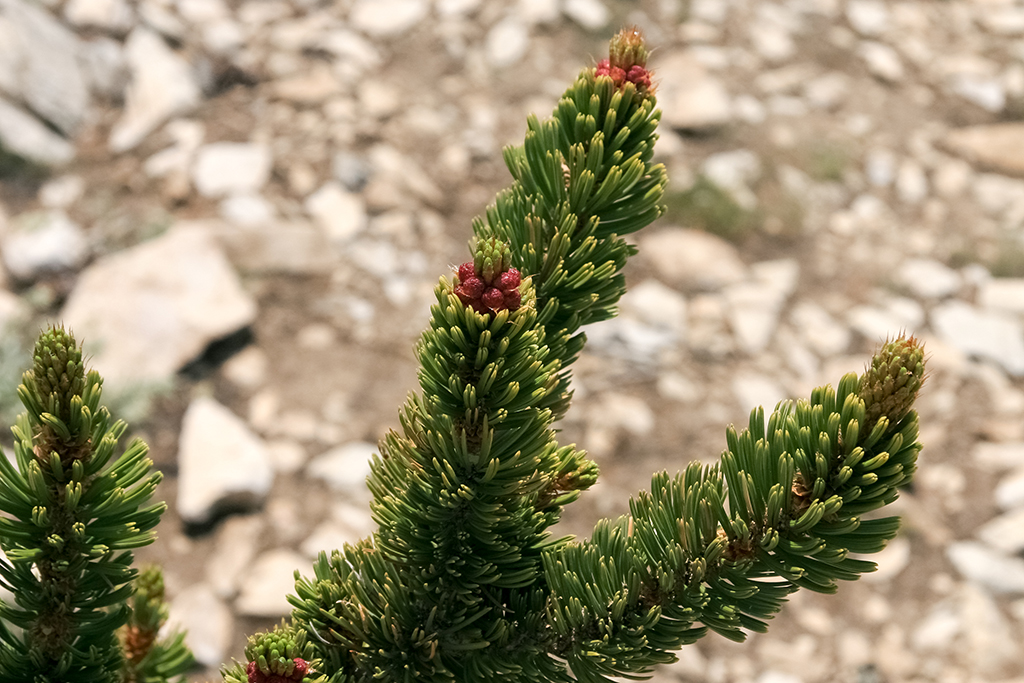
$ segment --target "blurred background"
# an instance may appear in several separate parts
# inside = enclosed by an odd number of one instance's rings
[[[576,402],[562,425],[562,440],[584,446],[603,468],[601,482],[569,510],[557,531],[587,536],[597,518],[621,514],[654,471],[718,458],[727,424],[745,425],[749,411],[860,371],[880,340],[905,330],[926,340],[931,372],[919,401],[924,448],[915,485],[893,507],[904,519],[902,534],[879,556],[879,572],[828,596],[798,592],[767,633],[738,646],[711,634],[655,675],[660,683],[877,683],[1024,682],[1024,74],[1024,4],[1007,0],[517,0],[0,0],[0,416],[9,425],[20,410],[15,391],[36,332],[49,320],[69,324],[105,377],[107,403],[150,443],[169,507],[157,543],[137,555],[164,565],[172,610],[204,667],[192,680],[214,680],[219,663],[242,655],[244,636],[281,619],[296,567],[308,575],[315,554],[369,535],[367,460],[417,380],[412,346],[425,325],[434,283],[467,257],[470,222],[509,181],[499,150],[522,139],[528,112],[546,115],[581,68],[597,63],[616,29],[635,22],[648,34],[663,119],[658,154],[671,174],[666,216],[639,235],[619,318],[593,326],[587,351],[575,367]]]

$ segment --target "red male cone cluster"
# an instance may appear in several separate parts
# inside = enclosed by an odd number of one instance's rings
[[[610,56],[597,64],[595,76],[606,76],[611,78],[617,87],[621,87],[627,82],[634,84],[638,93],[647,95],[652,89],[651,72],[645,67],[648,54],[642,32],[636,26],[621,30],[610,42]]]
[[[465,262],[458,269],[459,285],[455,287],[455,293],[464,304],[483,314],[505,310],[513,311],[519,308],[521,301],[519,288],[521,281],[521,274],[514,266],[492,276],[490,280],[486,279],[485,273],[476,269],[473,262]]]
[[[248,679],[248,683],[294,683],[302,681],[309,669],[309,663],[300,658],[295,658],[293,661],[295,665],[291,675],[267,674],[263,673],[255,661],[249,663],[246,671]]]

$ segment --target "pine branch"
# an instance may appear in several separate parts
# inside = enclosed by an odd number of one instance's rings
[[[763,632],[788,595],[801,587],[824,593],[835,592],[837,580],[854,580],[876,565],[849,555],[879,552],[898,530],[898,517],[865,520],[860,516],[892,502],[911,478],[919,449],[917,415],[910,408],[924,379],[924,356],[914,337],[886,342],[862,376],[846,375],[834,391],[829,385],[814,390],[809,401],[781,402],[766,423],[762,408],[752,412],[748,429],[740,433],[730,427],[720,463],[710,468],[695,462],[674,478],[664,472],[654,475],[651,488],[630,502],[631,515],[599,523],[591,540],[545,553],[545,570],[551,591],[549,615],[559,639],[556,653],[566,659],[577,679],[588,683],[611,680],[608,676],[646,674],[657,664],[673,660],[670,652],[701,637],[709,629],[736,641],[744,640],[746,631]]]
[[[546,122],[530,117],[524,146],[504,150],[513,183],[474,225],[473,258],[437,284],[429,327],[418,344],[420,394],[410,396],[400,414],[401,430],[388,433],[370,467],[371,512],[380,529],[367,540],[318,557],[312,578],[297,577],[292,627],[304,631],[316,655],[306,673],[338,683],[349,681],[607,681],[609,676],[641,676],[673,658],[672,651],[712,630],[737,640],[759,629],[798,586],[826,592],[874,567],[848,554],[878,551],[896,531],[895,520],[862,520],[860,515],[892,501],[911,475],[917,451],[916,418],[910,407],[923,378],[923,359],[916,339],[890,341],[864,377],[846,376],[836,391],[824,386],[807,401],[781,404],[765,424],[763,411],[754,411],[748,431],[727,433],[729,447],[716,467],[691,466],[680,476],[655,475],[651,490],[631,501],[631,515],[598,523],[591,540],[551,539],[548,531],[565,506],[596,481],[597,467],[581,450],[557,443],[553,426],[570,405],[569,369],[586,342],[581,326],[612,317],[624,289],[623,266],[634,249],[621,238],[658,217],[666,173],[651,161],[658,119],[642,35],[632,28],[613,38],[609,59],[581,73]],[[258,683],[265,667],[250,655],[248,669],[225,672],[228,680]]]
[[[18,393],[27,410],[14,428],[16,463],[0,454],[0,524],[0,544],[6,557],[0,557],[0,584],[16,596],[13,604],[0,601],[0,672],[5,680],[62,683],[120,681],[123,657],[115,631],[129,619],[128,601],[133,589],[132,549],[150,544],[165,504],[148,504],[161,476],[152,470],[145,443],[135,439],[118,458],[113,454],[127,425],[119,421],[112,423],[107,409],[100,406],[102,380],[96,372],[86,373],[82,353],[73,336],[62,328],[52,328],[41,334],[35,348],[33,369],[26,373]]]

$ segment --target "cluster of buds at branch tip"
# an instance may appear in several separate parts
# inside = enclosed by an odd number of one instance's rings
[[[870,366],[860,378],[859,394],[865,403],[867,425],[869,429],[883,416],[887,418],[890,425],[894,425],[909,412],[926,377],[923,345],[915,336],[902,336],[886,341],[873,357]]]
[[[519,308],[521,303],[521,295],[519,289],[521,282],[521,273],[510,264],[511,256],[507,245],[496,238],[491,238],[478,244],[473,261],[461,264],[457,269],[458,283],[453,291],[463,304],[471,307],[477,312],[483,314],[505,310],[513,311]]]
[[[287,675],[283,674],[267,673],[262,672],[256,662],[250,662],[247,667],[247,672],[248,683],[294,683],[301,682],[309,670],[309,663],[300,658],[293,659],[294,667],[291,673]]]
[[[643,35],[639,28],[633,26],[622,30],[610,41],[609,58],[599,62],[596,68],[595,77],[605,76],[611,78],[615,85],[620,88],[627,82],[635,84],[637,94],[644,95],[651,93],[653,89],[650,71],[646,67],[648,53]]]

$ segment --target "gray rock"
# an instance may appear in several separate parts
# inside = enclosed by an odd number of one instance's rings
[[[1007,101],[1006,91],[1001,81],[997,78],[988,78],[973,74],[960,74],[953,79],[950,85],[950,90],[968,101],[990,112],[997,113],[1005,108]]]
[[[259,514],[243,516],[231,516],[218,526],[212,553],[207,561],[205,569],[206,580],[218,597],[227,600],[234,598],[238,591],[243,576],[255,557],[265,533],[265,523]]]
[[[211,342],[251,324],[256,316],[256,303],[244,290],[224,254],[209,234],[201,230],[182,227],[150,241],[99,259],[83,270],[61,314],[62,320],[78,334],[92,342],[93,365],[104,376],[107,387],[127,388],[134,383],[167,382],[183,366],[195,357]]]
[[[495,24],[488,32],[485,43],[485,52],[489,63],[496,68],[503,68],[519,62],[525,54],[529,46],[530,37],[526,24],[514,14],[509,16]]]
[[[875,148],[868,151],[865,157],[865,173],[869,182],[876,187],[889,187],[895,179],[896,167],[896,159],[891,150],[880,148]]]
[[[684,290],[717,290],[727,285],[741,281],[746,277],[746,268],[733,245],[718,237],[702,231],[675,227],[669,227],[640,237],[640,253],[643,259],[652,265],[661,281]]]
[[[980,306],[987,309],[994,309],[1017,314],[1024,314],[1024,278],[993,278],[982,283],[978,288],[977,300]]]
[[[658,363],[661,353],[676,346],[680,338],[677,332],[660,323],[653,325],[627,317],[619,317],[595,326],[588,333],[588,348],[598,354],[621,359],[633,365],[649,365]]]
[[[1011,175],[1024,176],[1024,158],[1018,151],[1024,147],[1024,123],[1011,122],[967,127],[950,131],[940,140],[947,149],[984,168]]]
[[[895,278],[897,282],[918,298],[925,299],[940,299],[956,294],[962,286],[962,278],[958,272],[933,259],[913,258],[907,260],[896,269]]]
[[[791,317],[793,324],[807,345],[821,357],[826,358],[840,355],[846,352],[849,347],[852,335],[848,327],[839,322],[820,306],[810,301],[800,301],[793,306]]]
[[[637,318],[647,325],[672,331],[681,338],[685,335],[687,316],[686,300],[680,293],[653,279],[648,279],[628,289],[618,305],[624,315]]]
[[[974,199],[987,214],[998,217],[1012,219],[1018,216],[1024,217],[1024,180],[1017,179],[994,173],[983,173],[975,176],[971,189],[971,193]]]
[[[301,552],[308,558],[313,559],[321,552],[326,551],[329,555],[332,550],[341,549],[344,545],[357,542],[361,537],[353,534],[336,521],[330,520],[320,523],[302,543],[300,547]]]
[[[972,451],[972,457],[977,463],[992,469],[1000,470],[1024,468],[1024,442],[1014,442],[1001,443],[980,442],[975,445]]]
[[[185,631],[185,643],[192,652],[198,662],[207,667],[219,667],[226,659],[234,634],[234,621],[231,611],[208,584],[200,583],[189,586],[171,599],[167,628],[171,631]]]
[[[716,184],[729,192],[739,205],[751,210],[756,206],[757,200],[750,185],[759,179],[762,169],[759,157],[749,149],[739,149],[730,151],[712,154],[704,161],[701,172]]]
[[[1012,555],[1024,551],[1024,506],[1001,515],[989,521],[978,530],[976,536],[982,541],[991,547],[1001,552]]]
[[[1004,509],[1014,509],[1019,508],[1024,509],[1024,465],[1004,477],[996,487],[994,494],[995,499],[998,505]]]
[[[932,607],[920,622],[916,626],[911,635],[911,643],[915,650],[923,652],[933,652],[941,651],[953,645],[954,640],[959,636],[963,628],[961,617],[953,601],[945,600]]]
[[[846,16],[852,27],[861,34],[867,36],[877,36],[886,31],[890,23],[890,17],[889,10],[886,4],[880,0],[848,0],[846,8]]]
[[[738,372],[732,380],[732,391],[740,409],[738,421],[740,425],[745,424],[746,418],[752,410],[760,406],[764,408],[766,415],[770,415],[775,406],[781,401],[788,398],[787,392],[772,378],[760,373]]]
[[[65,175],[53,179],[45,183],[40,189],[38,195],[39,202],[46,208],[57,209],[66,209],[81,198],[85,190],[85,181],[80,175]]]
[[[481,4],[482,0],[436,0],[435,4],[438,14],[442,17],[464,17],[469,15],[476,11]]]
[[[728,286],[723,292],[727,305],[727,314],[738,345],[745,353],[756,354],[765,349],[771,340],[777,326],[780,313],[785,302],[795,288],[800,269],[794,259],[758,263],[751,267],[752,279]]]
[[[1020,320],[999,312],[982,310],[960,301],[949,301],[939,305],[931,312],[931,327],[943,341],[969,356],[978,357],[993,361],[1015,376],[1024,376],[1024,332]]]
[[[226,220],[237,225],[249,227],[264,225],[272,223],[277,215],[273,204],[261,195],[253,193],[232,195],[223,200],[219,207],[220,214]]]
[[[115,33],[124,32],[131,28],[134,18],[131,7],[126,0],[69,0],[64,9],[64,16],[69,23],[77,27],[88,28],[94,28]]]
[[[68,163],[75,155],[75,147],[65,139],[51,130],[37,119],[0,96],[0,143],[5,149],[26,159],[45,166],[60,165]]]
[[[911,545],[907,538],[900,536],[889,541],[881,552],[871,555],[869,559],[877,564],[877,571],[863,575],[863,580],[869,583],[886,583],[892,581],[907,568],[911,561]]]
[[[1007,671],[1006,667],[1014,662],[1020,654],[1020,643],[1011,625],[1003,614],[999,604],[989,591],[971,584],[965,586],[960,597],[960,608],[963,625],[963,651],[968,660],[975,663],[972,668],[991,681],[1002,677],[997,674]]]
[[[370,459],[377,451],[376,445],[365,442],[352,442],[332,449],[315,458],[308,467],[308,475],[325,481],[336,490],[356,491],[365,489],[365,481],[370,472]]]
[[[214,142],[203,146],[197,151],[193,171],[193,181],[200,194],[209,197],[221,197],[229,195],[252,194],[258,192],[269,179],[272,166],[272,157],[270,147],[261,144],[251,143]]]
[[[277,220],[253,225],[235,225],[219,222],[205,222],[201,224],[210,228],[223,246],[231,262],[240,270],[246,273],[268,274],[279,273],[302,275],[322,274],[328,272],[336,262],[331,244],[323,230],[304,220]]]
[[[241,388],[251,390],[257,389],[266,382],[269,362],[266,353],[256,345],[250,345],[233,355],[221,366],[220,371],[229,381]]]
[[[731,121],[733,113],[729,94],[721,80],[712,75],[689,52],[677,51],[664,56],[659,60],[658,77],[660,81],[658,93],[659,102],[663,111],[663,123],[673,128],[688,130],[701,130],[721,126]]]
[[[973,541],[951,543],[947,549],[947,557],[961,575],[973,583],[999,594],[1024,594],[1024,560],[1016,557],[1011,557],[992,549],[987,545]]]
[[[900,165],[896,179],[896,186],[897,194],[901,201],[908,204],[919,204],[927,197],[929,188],[926,174],[923,167],[916,161],[912,159],[905,159]]]
[[[273,549],[259,556],[243,581],[242,589],[234,604],[236,612],[245,616],[274,618],[290,614],[292,609],[287,600],[287,595],[294,593],[294,573],[297,569],[308,574],[309,561],[301,555],[290,549]]]
[[[268,443],[267,447],[270,458],[275,471],[283,473],[293,473],[299,471],[307,462],[307,453],[301,444],[296,441],[287,439],[280,439]]]
[[[349,14],[350,21],[355,28],[374,38],[394,37],[408,31],[426,18],[429,11],[429,3],[425,0],[357,0]]]
[[[365,204],[360,195],[346,190],[336,181],[329,181],[305,200],[305,208],[323,230],[330,242],[338,244],[346,244],[365,230],[367,222]]]
[[[160,36],[146,28],[138,27],[132,31],[125,44],[125,55],[132,80],[128,88],[125,111],[112,128],[109,144],[113,152],[124,152],[135,147],[152,132],[171,118],[190,112],[200,103],[201,93],[187,61],[170,49]]]
[[[44,274],[76,269],[83,264],[88,254],[88,245],[84,231],[61,210],[27,212],[14,218],[2,238],[3,262],[10,274],[21,281],[32,281]]]
[[[273,470],[263,441],[250,430],[243,421],[221,404],[209,397],[198,397],[191,402],[184,416],[179,443],[178,463],[180,472],[177,504],[178,512],[186,523],[206,523],[223,507],[248,507],[258,504],[267,495],[273,480]]]
[[[897,52],[891,47],[885,44],[873,41],[863,41],[858,49],[858,53],[865,63],[870,73],[883,81],[892,82],[902,81],[905,75],[903,63]]]
[[[601,0],[563,0],[563,13],[572,20],[584,28],[593,31],[599,30],[608,24],[610,17],[609,10]]]
[[[559,18],[561,10],[560,6],[561,4],[560,0],[519,0],[517,7],[517,11],[524,21],[531,24],[548,24],[556,22]],[[479,2],[479,0],[469,0],[475,2]],[[467,0],[460,0],[464,2]]]
[[[129,72],[122,45],[118,42],[107,37],[97,37],[93,39],[82,41],[80,52],[80,59],[85,77],[93,94],[114,102],[122,101],[129,79]]]
[[[23,102],[34,112],[67,135],[73,135],[84,122],[88,114],[90,100],[87,84],[78,61],[79,39],[48,12],[34,3],[23,0],[0,0],[0,90]]]

